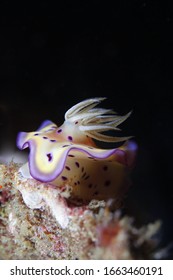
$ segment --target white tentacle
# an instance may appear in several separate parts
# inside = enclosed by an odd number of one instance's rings
[[[102,97],[100,98],[93,98],[85,100],[75,105],[68,110],[65,115],[65,121],[71,122],[72,123],[79,122],[79,126],[78,127],[80,131],[81,131],[90,137],[97,140],[107,142],[119,142],[128,140],[128,139],[132,137],[118,137],[110,136],[103,134],[102,133],[102,132],[114,130],[120,130],[117,125],[119,125],[123,122],[130,116],[131,112],[127,113],[126,115],[122,116],[117,115],[114,111],[110,109],[94,108],[95,107],[102,101],[106,99],[107,98]]]

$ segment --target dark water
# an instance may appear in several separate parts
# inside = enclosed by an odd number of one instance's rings
[[[77,102],[90,97],[104,96],[108,97],[102,106],[115,109],[118,113],[123,114],[133,109],[133,115],[121,126],[123,130],[122,135],[134,135],[139,147],[137,162],[133,175],[133,185],[129,193],[125,210],[130,214],[135,216],[137,222],[151,222],[157,219],[163,219],[162,235],[163,245],[171,242],[173,231],[172,215],[173,211],[172,158],[173,154],[172,137],[173,84],[172,80],[173,18],[171,14],[170,1],[161,5],[156,1],[118,1],[112,6],[90,5],[83,3],[77,7],[73,6],[54,8],[47,1],[43,1],[30,12],[27,7],[23,6],[23,14],[17,15],[18,7],[8,1],[1,1],[3,14],[0,18],[0,32],[1,36],[0,55],[0,146],[1,158],[15,157],[19,160],[23,160],[21,151],[17,158],[16,137],[18,131],[31,131],[37,128],[43,120],[50,119],[58,124],[62,124],[65,111]]]

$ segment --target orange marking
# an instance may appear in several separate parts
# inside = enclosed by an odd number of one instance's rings
[[[2,187],[2,185],[0,185],[0,190]]]

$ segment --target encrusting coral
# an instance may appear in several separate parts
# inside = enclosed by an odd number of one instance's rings
[[[13,163],[0,165],[0,259],[7,259],[124,259],[153,258],[153,253],[157,243],[153,238],[160,225],[160,221],[137,230],[133,225],[132,219],[126,216],[122,217],[119,211],[122,199],[129,185],[129,175],[134,163],[136,152],[136,144],[127,137],[117,137],[109,136],[103,133],[109,130],[118,130],[117,126],[127,119],[130,113],[124,116],[118,116],[111,110],[94,108],[104,98],[93,98],[81,102],[69,109],[65,115],[65,122],[60,128],[50,121],[45,121],[37,131],[28,133],[20,132],[17,138],[17,146],[21,149],[30,148],[29,161],[24,165]],[[93,139],[109,142],[127,141],[117,149],[101,149],[96,146]]]
[[[15,178],[18,173],[19,165],[13,162],[8,165],[0,165],[0,183],[1,187],[0,194],[1,199],[0,216],[0,259],[152,259],[157,245],[157,239],[153,238],[160,226],[160,222],[158,221],[138,229],[134,227],[132,219],[126,216],[122,217],[119,211],[110,211],[108,203],[101,201],[92,201],[87,205],[81,206],[77,206],[67,202],[65,198],[59,198],[64,201],[64,206],[68,214],[68,225],[64,228],[59,224],[50,209],[49,205],[42,200],[40,209],[33,209],[26,206],[20,192]],[[34,179],[26,179],[22,183],[24,188],[27,184],[33,187],[46,188],[46,184],[42,184]]]

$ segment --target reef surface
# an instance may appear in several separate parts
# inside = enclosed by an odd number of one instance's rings
[[[117,205],[113,208],[111,202],[93,200],[89,203],[84,205],[77,205],[69,200],[68,186],[63,190],[58,190],[47,184],[47,185],[33,179],[23,179],[18,171],[20,165],[13,162],[5,165],[0,164],[0,259],[46,259],[50,260],[59,259],[119,259],[123,260],[140,259],[153,259],[155,251],[157,247],[158,240],[154,238],[160,226],[160,221],[150,224],[138,228],[134,226],[134,219],[130,217],[121,215],[121,211],[117,209]]]

